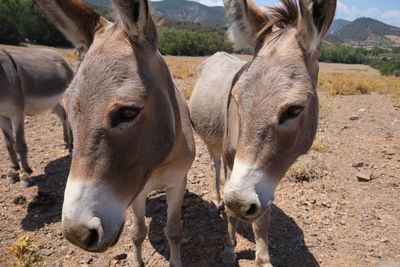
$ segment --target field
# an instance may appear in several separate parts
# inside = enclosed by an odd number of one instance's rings
[[[317,137],[311,150],[298,160],[278,186],[272,211],[269,240],[271,258],[273,266],[376,266],[385,262],[400,262],[400,92],[400,78],[380,77],[372,68],[359,65],[321,64],[320,87],[320,117]],[[88,253],[72,245],[61,236],[60,229],[61,211],[64,190],[70,162],[67,151],[62,149],[62,126],[54,114],[47,113],[37,116],[27,116],[25,122],[30,165],[34,170],[33,177],[35,186],[21,191],[18,184],[6,185],[5,179],[0,179],[0,266],[9,266],[16,260],[8,250],[22,236],[29,236],[37,246],[42,259],[39,266],[129,266],[132,243],[129,236],[131,222],[130,211],[127,212],[126,226],[120,240],[116,246],[105,253],[100,254]],[[182,254],[184,266],[219,266],[226,226],[222,215],[216,219],[207,218],[208,187],[211,180],[211,173],[208,154],[202,141],[196,136],[197,154],[188,176],[188,192],[184,201],[182,213],[184,236],[182,243]],[[146,220],[149,230],[149,236],[144,243],[143,256],[146,266],[168,266],[169,248],[162,229],[166,221],[165,193],[156,191],[147,199]],[[167,57],[166,59],[175,82],[188,98],[195,82],[196,68],[205,57]],[[255,246],[250,225],[239,224],[237,250],[240,266],[253,266]],[[8,160],[3,136],[0,136],[0,175],[5,173]],[[57,49],[75,68],[77,63],[72,50],[68,49]],[[369,182],[360,182],[358,176],[373,177]],[[26,202],[17,200],[25,198]]]

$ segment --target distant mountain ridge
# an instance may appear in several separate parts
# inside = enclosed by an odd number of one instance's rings
[[[338,19],[334,21],[324,40],[335,44],[340,43],[345,43],[350,45],[373,46],[400,46],[400,28],[386,24],[374,19],[363,17],[351,22],[346,20]],[[157,16],[178,20],[204,24],[210,24],[226,26],[229,22],[225,14],[224,8],[220,6],[214,7],[210,7],[193,1],[183,0],[165,0],[161,1],[152,1],[151,4],[153,9],[153,13]],[[83,0],[93,5],[107,7],[111,7],[111,0]]]
[[[188,21],[198,23],[228,25],[228,20],[225,14],[225,9],[220,6],[211,7],[201,4],[197,2],[184,0],[164,0],[162,1],[155,1],[151,2],[154,9],[154,14],[161,16],[170,18],[180,20]]]
[[[155,15],[169,18],[179,20],[187,21],[196,23],[226,25],[228,24],[228,20],[225,14],[225,10],[222,6],[218,6],[212,7],[204,5],[194,1],[180,0],[164,0],[162,1],[152,1],[151,5],[153,8],[153,12]],[[93,5],[105,7],[112,7],[111,0],[83,0],[86,2]]]
[[[333,34],[337,32],[341,29],[346,25],[352,22],[342,19],[335,19],[332,24],[328,32],[328,34]]]
[[[396,46],[400,45],[400,28],[386,24],[371,18],[363,17],[356,20],[345,25],[339,30],[332,34],[328,34],[325,39],[326,40],[333,43],[344,43],[352,45],[371,46]]]

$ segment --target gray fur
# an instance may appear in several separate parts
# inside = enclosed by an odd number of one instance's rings
[[[70,149],[73,141],[64,109],[59,103],[73,76],[72,70],[62,56],[52,50],[44,49],[33,49],[31,50],[22,50],[18,51],[14,50],[0,50],[0,117],[2,121],[0,125],[6,140],[6,144],[12,163],[8,176],[16,176],[15,172],[19,170],[19,165],[15,155],[18,153],[20,157],[23,170],[21,180],[27,180],[32,171],[29,166],[27,160],[27,149],[24,134],[24,114],[37,114],[48,110],[52,110],[59,116],[64,128],[64,139]],[[14,129],[11,133],[9,129]]]
[[[316,87],[318,76],[318,64],[317,59],[322,38],[330,24],[334,15],[336,0],[323,1],[301,0],[303,15],[301,20],[297,20],[299,11],[293,0],[282,0],[284,7],[273,9],[274,18],[270,24],[269,19],[251,0],[224,0],[228,16],[232,21],[234,31],[240,32],[235,37],[239,43],[255,44],[256,51],[252,60],[243,72],[245,62],[223,53],[218,53],[207,59],[200,67],[199,76],[189,103],[192,124],[207,146],[214,163],[216,173],[220,169],[221,156],[233,173],[224,186],[224,203],[227,208],[228,230],[222,260],[223,264],[234,264],[236,260],[235,248],[236,244],[235,232],[239,219],[252,223],[256,239],[256,264],[260,266],[271,266],[268,250],[268,232],[269,208],[273,200],[275,188],[293,162],[310,148],[316,134],[318,119],[318,101]],[[215,183],[211,187],[210,215],[215,215],[215,208],[219,200],[219,174],[215,173]],[[314,18],[323,13],[322,19],[316,27]]]

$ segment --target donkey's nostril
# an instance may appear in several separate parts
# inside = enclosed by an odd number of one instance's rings
[[[258,209],[256,204],[251,204],[249,209],[246,212],[246,216],[248,217],[252,217],[256,215],[258,215]]]
[[[98,230],[94,229],[90,229],[89,232],[89,234],[86,240],[86,247],[89,249],[94,247],[98,244],[99,240],[99,235]]]

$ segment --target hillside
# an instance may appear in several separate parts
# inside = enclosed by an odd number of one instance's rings
[[[193,1],[179,0],[165,0],[157,2],[151,2],[154,9],[154,14],[161,16],[170,18],[198,23],[214,24],[225,25],[229,22],[225,15],[225,11],[223,7],[209,7]]]
[[[363,17],[356,20],[344,26],[338,31],[333,34],[327,35],[325,39],[330,42],[337,43],[346,43],[352,45],[383,46],[393,46],[400,45],[400,28],[394,26],[388,25],[379,21],[369,18]]]
[[[328,32],[328,34],[333,34],[337,32],[341,29],[346,25],[352,22],[342,19],[335,19],[332,24]]]
[[[162,1],[157,1],[151,2],[153,9],[153,14],[163,17],[179,20],[187,21],[196,23],[213,24],[225,25],[229,22],[225,15],[225,11],[223,7],[210,7],[193,1],[181,0],[164,0]],[[84,0],[93,5],[105,7],[111,7],[111,0]]]

